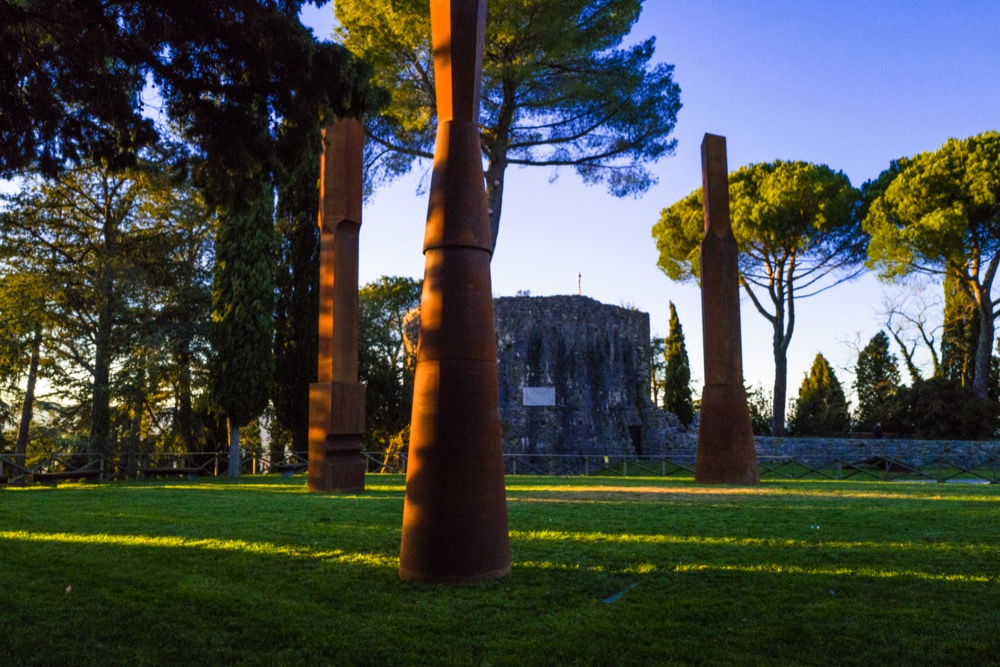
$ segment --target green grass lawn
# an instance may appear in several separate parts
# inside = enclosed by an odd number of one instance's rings
[[[366,493],[339,497],[308,494],[302,477],[122,483],[0,490],[0,665],[614,665],[973,665],[1000,664],[1000,486],[871,482],[768,481],[756,488],[698,486],[689,479],[508,477],[513,572],[499,583],[462,587],[415,585],[397,579],[404,479],[369,475]]]

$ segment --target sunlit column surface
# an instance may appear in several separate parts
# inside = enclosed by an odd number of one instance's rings
[[[324,130],[324,150],[321,163],[319,224],[321,236],[319,344],[317,383],[310,385],[308,488],[317,492],[356,491],[364,489],[365,464],[361,455],[363,434],[365,429],[365,388],[358,380],[358,240],[361,223],[363,129],[359,120],[341,118]]]
[[[737,246],[730,220],[726,142],[724,137],[706,134],[702,146],[703,190],[705,233],[701,246],[701,282],[705,378],[697,449],[696,480],[703,483],[754,484],[759,482],[758,468],[747,401],[743,382]]]
[[[425,263],[400,560],[400,576],[407,580],[462,583],[494,579],[509,573],[510,563],[493,322],[490,265],[492,246],[482,167],[478,124],[479,96],[486,9],[486,0],[431,0],[431,17],[438,119],[439,123],[424,245]]]

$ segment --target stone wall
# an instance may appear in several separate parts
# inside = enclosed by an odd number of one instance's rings
[[[972,467],[993,460],[1000,459],[1000,441],[916,440],[859,438],[781,438],[756,436],[755,440],[757,456],[765,460],[772,458],[787,458],[809,465],[822,465],[837,461],[854,463],[874,457],[891,459],[916,468],[933,465],[937,462],[966,467]],[[670,455],[695,457],[696,441],[678,445],[670,451]]]
[[[664,453],[676,430],[676,418],[652,405],[649,392],[649,315],[634,309],[608,305],[584,296],[554,296],[550,297],[507,297],[494,299],[501,417],[504,429],[504,449],[509,454],[579,454],[658,455]]]

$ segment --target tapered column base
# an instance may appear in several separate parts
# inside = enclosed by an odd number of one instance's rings
[[[740,384],[709,384],[704,387],[702,398],[702,408],[698,439],[695,479],[698,483],[752,485],[759,483],[759,473],[745,390]]]
[[[362,455],[362,435],[365,429],[365,387],[359,383],[332,382],[310,384],[310,409],[308,487],[310,491],[324,493],[346,493],[364,491],[366,463]]]
[[[443,583],[475,583],[501,578],[511,571],[498,398],[496,388],[496,367],[494,361],[443,360],[418,362],[416,377],[399,574],[404,580]]]

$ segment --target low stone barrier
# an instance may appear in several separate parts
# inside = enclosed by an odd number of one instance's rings
[[[838,460],[848,463],[853,463],[876,457],[894,460],[915,468],[919,468],[940,463],[964,467],[972,467],[1000,459],[1000,441],[928,440],[857,438],[804,438],[755,436],[756,454],[760,457],[769,459],[784,458],[797,461],[807,465],[820,465]],[[696,443],[678,443],[668,451],[670,455],[696,455]]]
[[[964,467],[972,467],[1000,458],[1000,441],[923,440],[884,439],[782,438],[758,437],[755,441],[758,456],[777,456],[790,458],[808,464],[836,460],[855,462],[874,457],[880,457],[904,463],[915,468],[929,466],[939,462]]]

